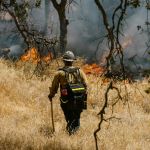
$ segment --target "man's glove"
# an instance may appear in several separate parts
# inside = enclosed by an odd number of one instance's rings
[[[48,97],[51,102],[52,100],[52,98],[50,94],[49,93]]]

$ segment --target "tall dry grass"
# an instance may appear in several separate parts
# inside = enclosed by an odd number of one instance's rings
[[[95,148],[93,133],[97,126],[100,117],[96,115],[100,110],[103,104],[104,94],[107,87],[107,83],[103,83],[101,78],[92,75],[88,76],[89,86],[88,109],[83,112],[81,116],[81,126],[79,131],[74,136],[70,136],[66,133],[65,128],[66,124],[63,113],[59,105],[59,94],[57,94],[53,100],[55,127],[56,131],[53,135],[52,130],[51,115],[50,104],[47,97],[51,83],[53,75],[57,69],[57,64],[62,65],[60,61],[56,64],[55,60],[47,69],[42,78],[38,77],[32,76],[33,70],[35,66],[28,64],[24,65],[20,62],[14,65],[13,63],[0,60],[0,133],[0,149],[4,150],[29,149],[47,150],[68,149],[79,150],[81,149],[86,150],[90,150]],[[138,83],[126,84],[128,95],[128,103],[124,104],[126,99],[126,94],[124,86],[122,83],[116,83],[116,87],[120,88],[123,99],[113,108],[113,116],[121,119],[117,120],[114,119],[109,122],[103,122],[102,129],[98,134],[100,150],[149,150],[150,148],[150,94],[146,94],[144,90],[150,86],[147,80],[145,80]],[[116,99],[117,95],[115,91],[111,91],[109,97],[109,106],[106,110],[105,117],[110,117],[112,114],[112,109],[111,105]],[[76,65],[81,65],[82,63],[80,59]]]

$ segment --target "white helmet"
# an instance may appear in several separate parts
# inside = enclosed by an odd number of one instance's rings
[[[63,60],[66,61],[73,62],[75,60],[75,56],[73,52],[71,51],[66,51],[63,56]]]

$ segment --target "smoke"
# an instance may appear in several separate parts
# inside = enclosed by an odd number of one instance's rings
[[[143,56],[146,49],[146,47],[145,43],[148,39],[148,36],[146,32],[146,28],[145,24],[146,20],[146,13],[147,13],[145,9],[144,8],[140,8],[142,9],[137,10],[135,14],[134,14],[130,17],[127,19],[127,24],[124,30],[125,30],[125,36],[131,37],[132,41],[132,42],[127,49],[126,52],[127,53],[129,57],[136,54],[140,56]],[[139,30],[138,28],[139,26]]]
[[[72,15],[68,16],[70,17],[70,24],[68,30],[69,30],[68,39],[69,44],[70,48],[76,49],[75,50],[75,52],[86,57],[91,60],[92,62],[95,58],[101,62],[104,57],[103,56],[108,50],[107,44],[106,43],[106,39],[103,38],[106,33],[105,27],[104,27],[101,15],[93,1],[87,0],[83,0],[80,5],[76,6],[74,6],[72,12],[73,10]],[[146,48],[146,43],[148,40],[148,36],[147,29],[145,24],[147,15],[147,11],[144,6],[139,8],[133,9],[135,8],[130,8],[127,10],[126,19],[122,31],[123,35],[120,36],[121,42],[125,46],[124,51],[125,63],[133,69],[139,70],[137,69],[139,68],[149,68],[150,66],[150,62],[149,57],[147,53],[145,53],[147,46]],[[118,1],[110,1],[108,5],[108,1],[106,1],[103,3],[109,17],[109,20],[111,20],[112,14],[113,11],[116,6],[116,2],[120,2]],[[98,42],[100,42],[100,44],[96,54],[95,56],[95,52],[97,48]],[[126,44],[124,43],[127,42]]]
[[[98,49],[98,53],[96,53],[96,57],[97,59],[101,59],[102,55],[108,50],[104,36],[106,35],[106,31],[103,22],[101,14],[96,5],[93,1],[89,0],[83,0],[78,2],[79,5],[73,5],[71,10],[68,15],[68,16],[70,23],[68,27],[68,41],[69,45],[68,48],[70,48],[80,55],[82,55],[91,59],[94,55],[96,50],[97,50],[97,46],[99,42],[101,43]],[[131,38],[132,42],[125,48],[125,55],[128,59],[128,57],[132,57],[133,55],[137,55],[140,57],[142,57],[146,49],[146,45],[145,44],[148,39],[148,36],[147,36],[145,23],[146,19],[146,11],[145,7],[141,8],[142,7],[135,9],[134,8],[130,8],[127,10],[128,12],[126,16],[126,20],[124,23],[123,31],[121,32],[125,35],[121,36],[120,35],[122,43],[124,43],[126,39]],[[106,1],[102,3],[106,9],[106,10],[110,24],[111,24],[111,22],[112,12],[119,2],[120,1],[116,1],[112,0],[111,2]],[[142,27],[138,30],[137,26],[138,26]]]
[[[31,2],[30,4],[31,6],[29,7],[34,7],[30,10],[28,20],[29,25],[33,26],[31,27],[34,28],[40,32],[44,32],[45,28],[45,24],[46,20],[45,16],[45,12],[44,9],[45,11],[44,1],[41,1],[41,5],[40,8],[36,8],[35,5],[35,3]]]
[[[9,50],[10,48],[10,52],[8,56],[11,58],[16,59],[17,59],[17,57],[22,55],[24,53],[23,46],[21,45],[14,45],[10,46]]]
[[[7,12],[6,14],[2,12],[4,14],[0,15],[1,16],[3,16],[0,19],[0,56],[4,56],[3,55],[1,55],[5,53],[5,49],[9,49],[10,51],[8,55],[8,57],[12,58],[16,58],[23,54],[24,53],[25,45],[24,41],[22,37],[18,31],[13,20],[10,16],[9,20],[7,16],[9,16]],[[33,1],[30,2],[30,7],[32,7],[33,8],[29,10],[29,16],[27,20],[29,27],[42,33],[46,32],[45,31],[46,25],[46,21],[44,8],[45,6],[43,0],[42,3],[41,8],[35,8],[35,5]],[[23,2],[18,0],[18,3],[21,4]]]
[[[93,54],[96,49],[97,44],[99,40],[98,40],[104,33],[103,29],[101,24],[102,24],[100,16],[95,4],[93,1],[89,0],[83,0],[82,2],[78,1],[78,5],[74,5],[72,8],[72,12],[68,15],[70,23],[68,27],[68,41],[69,45],[68,47],[72,48],[75,52],[86,57],[87,57]]]
[[[125,55],[127,64],[130,64],[130,68],[135,69],[138,71],[138,69],[148,69],[150,66],[150,61],[147,51],[146,53],[147,46],[146,48],[146,43],[148,40],[148,35],[147,28],[145,23],[147,18],[147,10],[144,8],[138,8],[135,13],[129,17],[126,21],[127,21],[127,25],[124,28],[125,33],[125,37],[129,37],[131,40],[132,41],[125,50]]]
[[[68,45],[67,49],[73,50],[77,55],[81,55],[89,59],[95,59],[95,56],[98,60],[103,57],[103,53],[108,49],[106,44],[106,40],[103,41],[106,32],[105,28],[103,24],[102,17],[94,1],[88,0],[76,0],[77,4],[75,3],[68,7],[66,13],[67,13],[67,17],[69,21],[68,32]],[[129,9],[128,12],[126,21],[123,30],[124,36],[120,37],[123,44],[124,40],[129,37],[132,41],[125,49],[125,53],[126,59],[136,55],[140,58],[143,57],[146,47],[145,43],[148,39],[145,23],[146,19],[146,8],[138,8],[136,9]],[[59,22],[57,13],[53,7],[48,0],[43,0],[40,8],[33,8],[30,12],[28,20],[31,24],[33,23],[34,28],[41,32],[46,33],[45,35],[50,38],[59,35]],[[23,39],[17,34],[11,33],[14,27],[14,23],[10,23],[8,22],[6,26],[4,25],[2,26],[8,27],[5,30],[1,27],[3,23],[0,20],[0,48],[4,48],[7,47],[11,49],[10,55],[17,55],[18,52],[19,56],[23,51]],[[112,11],[115,9],[116,3],[120,2],[119,0],[114,0],[110,1],[103,1],[105,8],[110,19],[112,15]],[[97,48],[98,42],[100,44],[98,50]],[[138,30],[137,26],[141,26],[142,27]],[[34,3],[30,4],[34,6]],[[96,49],[97,53],[95,54]],[[13,24],[13,26],[9,24]]]

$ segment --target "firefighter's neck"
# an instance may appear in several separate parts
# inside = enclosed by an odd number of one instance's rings
[[[73,64],[72,62],[64,62],[64,64],[66,67],[70,67],[74,65]]]
[[[65,64],[65,67],[72,67],[73,65],[72,64],[70,65],[66,64],[68,65]]]

